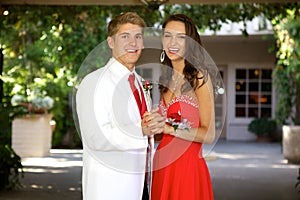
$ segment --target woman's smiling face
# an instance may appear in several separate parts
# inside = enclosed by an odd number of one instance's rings
[[[176,61],[184,59],[184,55],[186,38],[185,24],[183,22],[177,21],[171,21],[166,24],[166,25],[164,30],[162,39],[163,47],[167,55],[171,61]]]

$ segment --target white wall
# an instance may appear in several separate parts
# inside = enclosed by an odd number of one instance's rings
[[[235,118],[235,68],[242,68],[256,67],[263,68],[274,68],[275,64],[275,52],[269,52],[269,48],[276,43],[271,36],[267,40],[263,40],[261,36],[252,36],[248,38],[245,38],[241,36],[202,36],[202,40],[206,49],[209,53],[217,65],[222,67],[225,72],[226,70],[224,79],[226,87],[227,104],[226,125],[225,123],[226,140],[253,141],[257,137],[247,131],[247,127],[251,120],[248,118]],[[274,109],[275,101],[273,97],[273,111]]]

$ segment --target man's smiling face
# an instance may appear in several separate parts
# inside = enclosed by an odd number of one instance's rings
[[[142,28],[139,26],[134,24],[128,23],[121,25],[117,33],[112,37],[108,37],[107,41],[109,45],[112,50],[112,54],[114,58],[115,58],[130,70],[132,70],[140,56],[143,48],[143,35]]]

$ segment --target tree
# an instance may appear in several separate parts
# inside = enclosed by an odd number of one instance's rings
[[[106,25],[108,20],[112,17],[122,12],[130,11],[134,11],[140,14],[145,20],[149,27],[161,25],[162,21],[170,14],[177,13],[185,13],[191,17],[199,26],[200,31],[208,28],[212,30],[218,30],[221,23],[236,22],[251,20],[256,16],[264,16],[278,24],[283,17],[287,16],[286,10],[296,7],[299,7],[299,3],[280,3],[275,4],[235,4],[213,5],[199,5],[195,6],[187,5],[166,5],[154,11],[144,6],[8,6],[9,15],[0,15],[0,46],[3,50],[4,58],[3,74],[0,79],[4,82],[2,105],[5,109],[11,108],[10,100],[14,93],[21,93],[25,94],[37,87],[41,91],[54,98],[55,102],[53,110],[54,118],[58,123],[54,135],[53,142],[54,146],[58,146],[62,144],[62,137],[68,132],[76,136],[73,119],[70,113],[70,104],[69,97],[76,79],[76,74],[83,60],[94,47],[106,39]],[[81,141],[76,137],[76,141],[73,145],[77,145]],[[244,35],[247,36],[246,27],[243,31]]]
[[[3,48],[4,56],[4,71],[1,79],[4,83],[4,97],[1,105],[7,109],[11,107],[10,100],[13,95],[19,93],[26,95],[35,92],[45,93],[55,99],[55,104],[53,109],[54,119],[58,122],[53,140],[53,145],[58,146],[62,144],[62,139],[65,133],[70,133],[75,139],[75,146],[80,143],[75,131],[73,119],[71,114],[70,95],[76,78],[76,74],[81,64],[90,51],[98,44],[106,39],[106,24],[108,19],[122,11],[130,11],[133,7],[112,7],[94,6],[90,7],[82,6],[66,6],[62,7],[52,6],[8,6],[9,14],[0,16],[1,21],[0,26],[1,31],[0,36],[0,47]],[[133,9],[148,16],[148,23],[152,26],[158,17],[157,12],[150,14],[145,7],[140,6]]]
[[[295,7],[295,8],[287,10],[287,16],[282,19],[275,27],[275,35],[277,39],[277,43],[278,47],[277,56],[278,61],[276,67],[274,71],[274,84],[278,91],[278,100],[276,116],[277,119],[280,124],[286,124],[291,123],[300,125],[300,8]]]

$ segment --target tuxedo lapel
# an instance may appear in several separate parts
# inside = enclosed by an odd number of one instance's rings
[[[126,108],[131,112],[127,113],[136,120],[133,121],[138,121],[142,120],[140,118],[139,109],[131,89],[130,86],[128,79],[130,72],[129,70],[117,61],[113,59],[113,61],[108,69],[110,74],[111,79],[115,84],[116,88],[111,88],[116,90],[115,92],[122,102],[127,102],[126,104]]]

